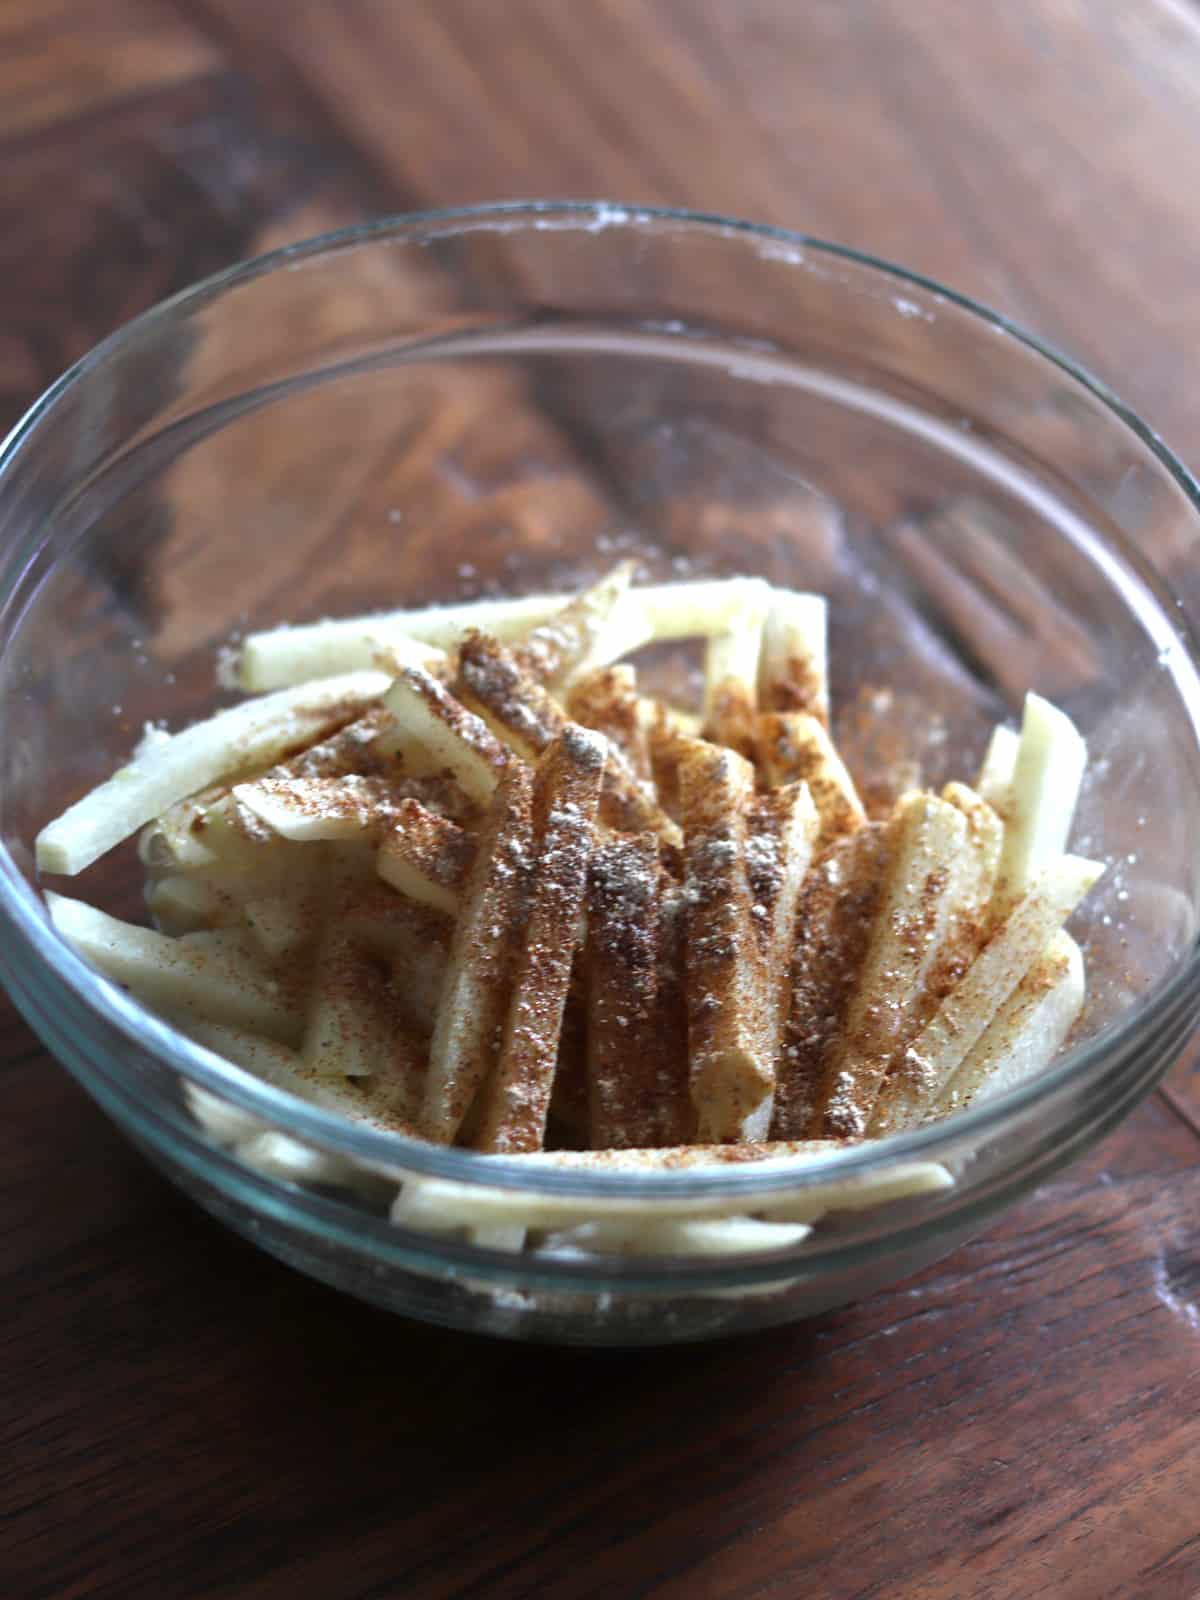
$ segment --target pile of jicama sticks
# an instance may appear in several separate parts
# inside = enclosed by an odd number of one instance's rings
[[[1033,1070],[1056,1052],[1083,1002],[1082,958],[1062,926],[1102,868],[1064,853],[1086,751],[1064,714],[1030,695],[1020,733],[997,729],[976,786],[904,794],[889,818],[870,821],[828,731],[824,601],[745,579],[633,588],[628,563],[578,596],[494,601],[257,634],[224,669],[256,697],[173,736],[150,731],[132,762],[41,832],[37,858],[43,873],[75,873],[139,828],[156,931],[124,924],[78,901],[47,895],[56,926],[98,967],[202,1043],[298,1092],[427,1139],[505,1154],[566,1146],[639,1149],[857,1138],[909,1127]],[[702,718],[641,695],[628,655],[648,643],[699,636],[707,640]]]
[[[279,1086],[346,1115],[444,1144],[547,1161],[640,1167],[791,1156],[911,1127],[1027,1077],[1056,1054],[1084,1002],[1083,959],[1063,926],[1103,868],[1064,852],[1086,757],[1082,739],[1062,711],[1029,695],[1020,732],[997,727],[976,784],[903,794],[888,817],[869,818],[829,732],[824,600],[747,578],[634,588],[627,563],[578,595],[489,601],[255,634],[221,665],[225,680],[254,696],[173,736],[149,729],[132,762],[42,830],[36,851],[42,873],[75,874],[137,831],[155,929],[129,925],[77,900],[46,892],[55,927],[105,974],[200,1043]],[[705,640],[703,708],[699,715],[642,694],[629,656],[651,642]],[[429,1207],[429,1187],[407,1189],[407,1209]]]

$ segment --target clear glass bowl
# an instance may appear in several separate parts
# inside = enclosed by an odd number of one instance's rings
[[[48,1046],[155,1163],[214,1214],[282,1259],[356,1295],[430,1321],[532,1339],[627,1344],[693,1339],[795,1319],[863,1295],[943,1254],[1108,1131],[1168,1068],[1197,1008],[1200,810],[1196,656],[1183,609],[1196,578],[1197,487],[1152,434],[1091,379],[1000,318],[895,268],[792,234],[714,218],[595,205],[531,204],[402,218],[291,247],[222,275],[157,308],[103,344],[52,389],[9,438],[0,461],[0,823],[0,969],[13,998]],[[1084,728],[1093,757],[1074,845],[1111,863],[1078,928],[1089,962],[1091,998],[1072,1050],[1038,1079],[939,1125],[832,1156],[799,1175],[734,1167],[717,1173],[585,1174],[488,1163],[490,1186],[598,1211],[630,1199],[735,1212],[809,1203],[834,1178],[879,1183],[906,1164],[940,1163],[954,1183],[914,1197],[829,1214],[789,1249],[703,1260],[512,1254],[387,1221],[398,1172],[481,1183],[480,1158],[347,1123],[282,1094],[182,1038],[84,965],[47,925],[32,863],[38,827],[121,762],[147,720],[180,725],[217,705],[215,650],[241,630],[369,609],[571,584],[630,551],[652,576],[751,573],[830,595],[833,684],[840,738],[862,764],[893,772],[919,761],[929,782],[971,773],[991,727],[1031,686],[1059,701]],[[320,1153],[311,1182],[273,1175],[238,1154],[247,1115]],[[140,913],[140,871],[129,847],[85,874],[77,891],[121,915]]]

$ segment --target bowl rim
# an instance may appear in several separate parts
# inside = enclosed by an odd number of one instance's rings
[[[1138,1032],[1176,1011],[1200,972],[1200,942],[1143,1000],[1039,1076],[941,1122],[789,1163],[767,1162],[770,1171],[756,1171],[756,1162],[695,1169],[619,1171],[560,1168],[434,1145],[325,1111],[255,1076],[185,1037],[91,967],[53,929],[41,897],[0,841],[0,918],[16,938],[92,1011],[192,1084],[263,1120],[272,1128],[370,1167],[480,1186],[579,1196],[711,1193],[715,1187],[734,1195],[766,1195],[875,1173],[885,1167],[951,1157],[961,1145],[976,1145],[1088,1079],[1135,1042]],[[0,443],[0,488],[34,433],[76,385],[162,323],[257,279],[373,242],[410,241],[427,228],[432,238],[480,226],[578,227],[590,232],[682,225],[832,258],[955,306],[993,331],[1004,333],[1088,392],[1149,451],[1191,504],[1200,534],[1200,484],[1157,434],[1101,380],[1063,352],[1002,314],[924,275],[860,250],[789,229],[690,209],[594,200],[536,199],[430,209],[387,216],[312,236],[230,266],[170,296],[121,326],[68,368],[30,407]],[[1176,607],[1167,620],[1194,673],[1200,672],[1200,652],[1187,609],[1157,567],[1142,561]],[[0,586],[0,607],[10,598],[7,581]]]

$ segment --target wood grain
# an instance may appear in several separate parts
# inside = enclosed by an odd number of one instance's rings
[[[1194,1480],[1200,1384],[1200,1070],[1195,1049],[1101,1150],[941,1265],[848,1311],[747,1341],[677,1351],[587,1355],[492,1345],[387,1319],[300,1279],[219,1231],[152,1174],[33,1040],[6,1003],[0,1005],[0,1186],[0,1594],[19,1600],[444,1596],[901,1597],[905,1600],[1181,1600],[1200,1591]],[[7,423],[73,357],[151,301],[236,258],[371,212],[530,194],[594,194],[722,209],[827,235],[902,261],[988,300],[1083,356],[1200,465],[1200,398],[1190,368],[1200,341],[1200,201],[1189,182],[1200,143],[1200,24],[1180,0],[1021,0],[1005,8],[886,0],[592,0],[588,5],[470,0],[114,0],[0,4],[0,407]],[[583,481],[577,448],[520,394],[501,396],[504,427],[482,437],[473,420],[498,412],[496,392],[468,386],[370,441],[369,459],[280,488],[303,497],[317,539],[347,533],[346,510],[377,517],[402,496],[434,531],[475,515],[500,549],[508,516],[586,527],[608,516],[603,487]],[[484,504],[464,505],[427,465],[446,446],[467,452]],[[531,460],[544,484],[537,504],[513,491]]]
[[[256,60],[284,55],[406,202],[452,204],[537,195],[595,196],[696,207],[800,229],[904,263],[993,305],[1073,352],[1111,382],[1189,458],[1200,463],[1200,395],[1176,380],[1175,351],[1200,347],[1200,306],[1193,291],[1200,212],[1181,201],[1179,178],[1200,156],[1194,63],[1200,48],[1200,19],[1188,5],[1123,6],[1116,0],[1026,0],[1011,6],[967,6],[943,0],[912,7],[880,0],[815,0],[801,7],[751,0],[734,7],[684,0],[596,0],[586,8],[519,0],[495,8],[454,0],[414,11],[379,0],[344,0],[335,13],[319,0],[196,0]],[[488,136],[447,137],[452,128],[486,130]]]
[[[0,1168],[6,1179],[5,1435],[16,1470],[2,1496],[21,1540],[10,1545],[12,1595],[347,1595],[749,1595],[1067,1597],[1189,1595],[1200,1571],[1192,1495],[1200,1266],[1189,1221],[1200,1198],[1192,1135],[1151,1102],[1109,1146],[952,1259],[854,1309],[749,1341],[674,1351],[595,1355],[497,1346],[397,1322],[311,1285],[221,1233],[150,1173],[59,1071],[25,1047],[11,1021],[4,1032],[9,1117],[0,1130]],[[29,1144],[54,1152],[52,1165],[29,1162]]]
[[[121,5],[80,6],[76,0],[6,0],[0,11],[0,56],[4,64],[4,94],[0,104],[0,135],[27,135],[60,122],[71,122],[104,106],[179,83],[219,64],[217,54],[195,30],[166,10],[132,0],[122,0]]]

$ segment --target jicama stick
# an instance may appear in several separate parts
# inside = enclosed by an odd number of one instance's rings
[[[505,751],[481,719],[461,704],[439,681],[418,669],[407,669],[388,687],[383,703],[395,719],[397,732],[380,734],[380,745],[387,750],[402,737],[414,739],[451,772],[471,800],[482,807],[488,804],[508,760]]]
[[[997,725],[993,730],[975,785],[976,791],[1002,818],[1006,817],[1012,797],[1012,784],[1020,741],[1018,733],[1003,725]]]
[[[337,920],[331,923],[321,941],[313,971],[302,1053],[306,1066],[321,1077],[363,1077],[388,1070],[398,1029],[385,977],[376,959],[364,949],[359,940]]]
[[[665,1146],[579,1150],[546,1150],[521,1154],[517,1158],[524,1167],[592,1171],[690,1170],[696,1168],[792,1161],[821,1156],[846,1148],[844,1142],[833,1140],[788,1140],[784,1141],[761,1141],[726,1144],[684,1144]]]
[[[824,1071],[823,1090],[811,1130],[814,1135],[859,1136],[866,1131],[888,1063],[906,1042],[911,1016],[923,993],[926,979],[939,954],[958,899],[958,869],[966,837],[966,819],[955,807],[929,794],[911,793],[898,801],[892,820],[892,856],[858,984],[850,1002],[841,1036]]]
[[[1102,865],[1067,855],[1040,874],[921,1032],[909,1043],[883,1085],[867,1130],[870,1135],[881,1135],[915,1123],[935,1101],[996,1014],[1103,871]]]
[[[222,686],[254,692],[285,687],[338,672],[372,667],[380,649],[426,644],[447,650],[456,646],[465,630],[479,629],[504,642],[519,643],[533,627],[545,623],[569,603],[573,596],[560,593],[474,601],[289,627],[251,634],[238,648],[225,653],[220,674]],[[737,578],[698,581],[633,589],[629,595],[642,614],[649,638],[664,641],[707,636],[726,628],[730,614],[752,590],[765,593],[767,586],[762,579]]]
[[[746,840],[746,868],[753,901],[752,912],[763,953],[767,999],[766,1048],[777,1078],[791,997],[789,980],[795,944],[800,893],[813,856],[819,821],[807,784],[800,783],[759,798],[750,808]]]
[[[228,918],[236,920],[238,914],[236,906],[229,906],[225,897],[204,879],[176,873],[149,883],[146,892],[147,905],[159,929],[171,937],[199,928],[213,926]]]
[[[659,1217],[646,1208],[639,1217],[623,1221],[602,1220],[583,1223],[574,1228],[550,1234],[542,1244],[547,1253],[577,1252],[666,1257],[714,1257],[792,1248],[803,1241],[812,1231],[808,1224],[767,1221],[739,1215],[708,1219],[682,1220]]]
[[[757,700],[763,712],[808,713],[826,727],[829,721],[826,604],[821,596],[773,588],[763,627]]]
[[[801,1138],[809,1128],[822,1092],[825,1062],[837,1039],[863,966],[887,864],[888,833],[883,823],[873,823],[826,846],[809,871],[798,906],[784,1047],[777,1062],[776,1096],[769,1133],[773,1140]]]
[[[287,892],[252,896],[242,904],[242,915],[263,956],[272,964],[290,960],[316,942],[323,917],[322,896],[314,880],[302,879]]]
[[[413,799],[399,801],[390,829],[376,855],[376,869],[382,879],[406,897],[453,916],[457,913],[476,848],[470,834]]]
[[[361,1172],[346,1158],[328,1153],[275,1130],[268,1130],[254,1135],[236,1145],[234,1153],[239,1160],[262,1175],[274,1180],[306,1187],[317,1185],[342,1186],[353,1184],[361,1177]]]
[[[653,636],[644,610],[628,592],[636,563],[631,560],[621,563],[597,583],[579,594],[551,617],[533,628],[520,646],[519,657],[532,678],[561,692],[583,675],[606,666],[645,644]]]
[[[399,895],[376,877],[356,888],[340,911],[341,926],[359,945],[392,971],[391,993],[399,1020],[426,1044],[431,1034],[446,977],[453,924],[444,913]]]
[[[169,1009],[252,1030],[284,1043],[297,1043],[302,1021],[286,988],[252,963],[121,921],[81,902],[47,891],[46,899],[53,923],[59,933],[104,974],[156,1009]]]
[[[420,1128],[426,1138],[451,1144],[496,1057],[496,1034],[504,1018],[523,917],[532,841],[532,778],[528,769],[513,763],[503,775],[477,841],[475,858],[463,892],[432,1036]]]
[[[353,774],[337,779],[278,778],[267,775],[252,782],[233,786],[234,799],[280,837],[299,843],[332,842],[358,838],[379,831],[394,810],[393,790],[387,781]]]
[[[738,609],[731,614],[726,628],[708,639],[705,657],[703,720],[706,738],[734,749],[747,758],[753,756],[757,705],[759,661],[764,619],[767,611],[767,595],[759,591],[747,591]]]
[[[462,1235],[465,1241],[478,1247],[517,1253],[525,1247],[527,1231],[523,1224],[491,1219],[485,1209],[476,1217],[461,1218],[442,1209],[442,1191],[436,1181],[423,1182],[410,1179],[404,1183],[389,1211],[389,1219],[394,1225],[421,1233],[439,1235]]]
[[[1026,892],[1038,873],[1064,853],[1086,761],[1086,745],[1068,716],[1034,693],[1026,697],[1019,745],[1011,785],[1011,798],[1004,812],[1005,832],[992,911],[993,922],[999,922]]]
[[[865,811],[852,779],[823,724],[813,715],[796,713],[771,713],[758,717],[755,746],[757,757],[769,787],[779,787],[800,781],[806,781],[821,819],[818,848],[824,849],[834,838],[854,831],[866,822]]]
[[[168,1014],[166,1019],[193,1040],[258,1077],[322,1109],[377,1128],[415,1135],[415,1116],[421,1093],[420,1075],[396,1072],[369,1078],[324,1080],[313,1074],[296,1052],[253,1033],[181,1014]],[[264,1122],[193,1086],[188,1086],[188,1099],[195,1115],[216,1137],[233,1144],[266,1129]]]
[[[995,887],[1003,839],[1003,825],[997,813],[977,793],[962,783],[950,782],[943,788],[942,798],[961,812],[967,825],[963,850],[956,864],[957,892],[937,961],[928,974],[925,996],[916,1011],[922,1026],[974,960],[991,930],[990,903]]]
[[[943,787],[942,798],[961,812],[966,820],[967,858],[962,876],[961,887],[964,899],[970,905],[981,908],[987,903],[993,893],[1003,846],[1004,827],[998,812],[978,793],[961,782],[950,782]]]
[[[165,1019],[195,1041],[275,1087],[285,1088],[301,1097],[308,1097],[309,1086],[296,1051],[266,1036],[184,1012],[163,1012]],[[260,1129],[264,1124],[252,1118]]]
[[[290,749],[313,742],[339,723],[349,720],[388,687],[386,677],[364,671],[313,683],[240,704],[148,747],[146,752],[80,799],[38,835],[36,849],[39,871],[74,875],[182,799],[205,788],[232,771],[270,764]]]
[[[568,725],[567,717],[552,696],[523,670],[517,657],[489,637],[474,632],[465,638],[459,652],[456,688],[463,702],[477,712],[495,735],[520,759],[534,763]],[[681,844],[679,829],[625,765],[619,751],[605,743],[609,753],[604,778],[603,821],[623,831],[638,832],[650,829],[671,846]]]
[[[586,1034],[590,1140],[599,1147],[670,1145],[685,1137],[691,1119],[687,1088],[686,1016],[673,1003],[668,943],[671,908],[666,904],[657,839],[647,834],[616,838],[598,847],[592,858],[588,888],[585,966],[587,981]]]
[[[572,720],[605,735],[624,757],[633,776],[642,784],[652,778],[648,733],[643,716],[643,702],[637,693],[635,668],[626,664],[619,664],[595,671],[580,679],[572,686],[567,701],[567,710]]]
[[[297,855],[236,801],[229,789],[209,789],[175,804],[141,831],[138,848],[141,860],[153,872],[175,872],[204,878],[221,891],[241,896],[251,891],[265,893],[290,880],[299,863]]]
[[[585,908],[588,869],[607,751],[604,738],[570,723],[538,762],[533,797],[534,858],[527,915],[498,1059],[492,1077],[484,1084],[482,1110],[474,1144],[480,1150],[507,1151],[537,1149],[543,1142],[573,957]]]
[[[649,1209],[646,1196],[614,1190],[584,1197],[546,1191],[533,1192],[406,1175],[399,1209],[414,1225],[440,1231],[479,1226],[564,1230],[599,1219],[634,1227]],[[772,1220],[813,1223],[829,1211],[864,1209],[953,1187],[953,1176],[938,1162],[910,1162],[882,1171],[837,1177],[788,1190],[739,1198],[722,1189],[690,1194],[657,1189],[652,1200],[654,1216],[664,1219],[719,1219],[751,1209]],[[720,1172],[744,1164],[765,1175],[798,1175],[845,1144],[831,1141],[794,1141],[748,1145],[696,1145],[677,1148],[586,1152],[535,1152],[508,1158],[535,1169],[548,1168],[586,1172],[679,1170]],[[482,1157],[480,1170],[485,1173],[489,1157]]]
[[[1083,957],[1076,942],[1064,931],[1058,933],[1002,1006],[939,1095],[932,1114],[942,1116],[969,1103],[987,1100],[1015,1086],[1054,1058],[1082,1009],[1085,993]]]
[[[753,768],[737,753],[692,740],[685,747],[680,766],[681,803],[685,829],[686,897],[687,911],[686,990],[690,1060],[690,1090],[697,1117],[697,1139],[705,1143],[764,1138],[770,1120],[774,1079],[767,1022],[764,961],[754,928],[753,907],[745,866],[747,806],[753,794]]]

